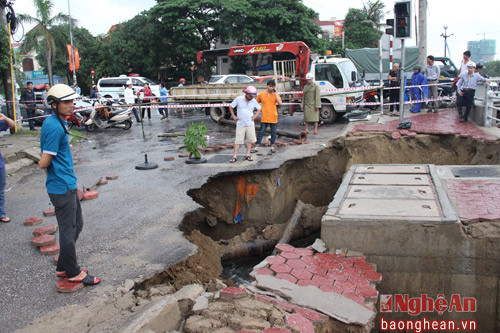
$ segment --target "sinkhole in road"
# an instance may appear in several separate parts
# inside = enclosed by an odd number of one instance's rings
[[[500,142],[487,142],[457,135],[433,135],[421,134],[414,137],[405,137],[395,140],[388,133],[362,133],[355,136],[338,138],[331,141],[330,145],[313,156],[287,161],[278,168],[270,170],[258,170],[220,174],[212,178],[200,188],[192,189],[187,193],[202,207],[185,215],[180,227],[188,239],[199,247],[197,253],[186,260],[145,281],[138,288],[144,290],[156,284],[168,283],[177,288],[190,283],[207,283],[212,279],[220,276],[222,272],[221,260],[249,256],[258,257],[274,246],[281,235],[299,199],[305,203],[305,208],[292,236],[292,240],[302,239],[319,232],[321,227],[321,220],[342,181],[343,175],[350,166],[356,164],[424,164],[447,165],[493,165],[500,164]],[[245,185],[259,186],[251,194],[252,199],[242,198],[239,212],[244,219],[238,223],[234,222],[238,193],[238,183],[243,181]]]

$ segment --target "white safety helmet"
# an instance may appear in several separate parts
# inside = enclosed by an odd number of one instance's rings
[[[74,100],[75,99],[80,98],[80,95],[75,92],[71,87],[65,84],[57,84],[50,88],[47,94],[47,100],[48,104],[57,103],[60,101],[70,100]]]
[[[132,81],[130,80],[129,79],[126,83],[127,87],[129,85],[133,85]]]
[[[308,79],[313,79],[313,74],[309,72],[310,73],[307,73],[305,78]]]

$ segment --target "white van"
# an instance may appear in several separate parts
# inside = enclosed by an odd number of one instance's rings
[[[154,96],[161,96],[159,91],[160,87],[151,80],[147,78],[138,76],[131,76],[121,75],[118,77],[102,78],[98,80],[97,87],[99,95],[106,98],[119,99],[124,98],[124,90],[126,86],[127,81],[131,80],[132,81],[134,93],[136,93],[141,89],[143,89],[145,83],[148,83],[151,89]]]

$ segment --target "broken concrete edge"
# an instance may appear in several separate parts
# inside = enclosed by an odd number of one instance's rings
[[[9,174],[13,174],[25,167],[33,165],[35,162],[32,160],[28,158],[21,158],[17,160],[10,163],[5,164],[5,171],[7,175]]]
[[[324,292],[313,286],[299,286],[286,280],[281,279],[268,275],[256,275],[257,287],[270,291],[284,298],[290,303],[313,309],[329,316],[330,317],[347,324],[354,324],[362,326],[372,325],[376,315],[376,312],[346,297],[336,293],[330,293],[328,299],[324,298]]]
[[[439,201],[441,205],[443,216],[444,214],[443,221],[448,221],[460,222],[459,218],[456,213],[450,201],[446,190],[440,177],[437,169],[435,165],[429,165],[429,170],[431,178],[434,182],[434,184]]]

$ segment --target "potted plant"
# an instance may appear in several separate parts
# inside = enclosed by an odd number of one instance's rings
[[[200,149],[202,147],[207,147],[207,141],[206,137],[207,131],[206,127],[204,123],[191,123],[188,129],[184,138],[184,145],[186,149],[189,154],[189,158],[185,163],[206,163],[207,161],[202,155]]]

